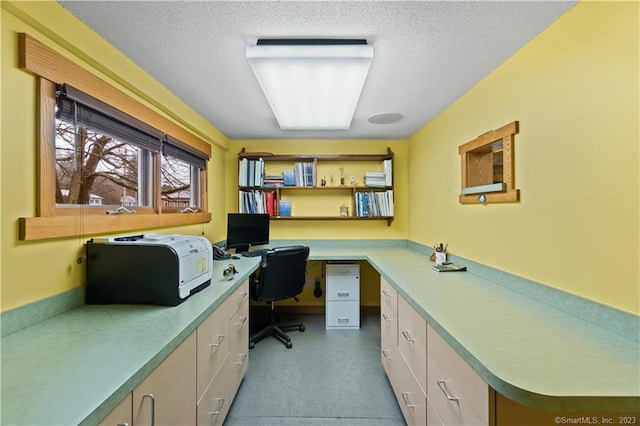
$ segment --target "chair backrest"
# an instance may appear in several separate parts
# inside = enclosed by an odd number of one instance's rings
[[[267,251],[262,260],[262,264],[259,272],[257,289],[255,295],[252,296],[254,300],[267,302],[286,299],[293,297],[301,293],[305,284],[306,278],[306,268],[309,251],[309,247],[303,246],[288,246],[275,248]]]

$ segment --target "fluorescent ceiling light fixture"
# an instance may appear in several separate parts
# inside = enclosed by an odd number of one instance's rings
[[[246,46],[246,57],[282,130],[344,130],[349,129],[373,56],[373,47],[366,44],[366,40],[321,39],[291,40],[287,39],[267,40],[261,39],[256,46]]]

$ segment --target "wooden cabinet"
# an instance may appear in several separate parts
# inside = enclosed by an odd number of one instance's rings
[[[101,426],[132,425],[222,425],[248,366],[249,313],[248,300],[248,279],[208,317],[152,372],[100,423]]]
[[[228,300],[232,307],[230,311],[232,314],[229,321],[230,347],[230,354],[228,360],[229,380],[230,388],[229,390],[230,398],[233,399],[248,367],[249,359],[249,314],[248,291],[248,280],[241,286],[240,286]]]
[[[360,268],[358,264],[326,264],[326,329],[358,329],[360,325]]]
[[[278,155],[270,153],[245,153],[244,148],[239,154],[239,213],[269,213],[274,220],[385,220],[390,224],[394,217],[393,200],[393,153],[389,148],[385,154],[339,155]]]
[[[135,388],[132,394],[133,402],[133,425],[192,425],[196,423],[196,333],[194,332],[184,341],[151,373]]]
[[[128,426],[132,424],[132,395],[128,394],[111,412],[111,413],[100,422],[97,426]]]
[[[427,344],[426,323],[386,280],[381,277],[381,360],[391,383],[395,395],[406,422],[410,425],[424,425],[427,421],[427,399],[425,391],[426,377],[426,348]]]
[[[223,423],[240,384],[248,366],[248,337],[249,330],[248,311],[248,279],[198,327],[198,388],[197,425],[219,425]]]
[[[427,364],[428,378],[427,393],[429,401],[433,408],[427,420],[427,424],[486,425],[489,421],[489,399],[490,389],[487,384],[464,360],[432,327],[428,325],[427,330],[429,343],[428,347]]]

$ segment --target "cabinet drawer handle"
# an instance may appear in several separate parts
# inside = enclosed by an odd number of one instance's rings
[[[337,296],[342,297],[347,297],[349,296],[349,292],[337,292]]]
[[[247,317],[240,317],[240,322],[234,324],[237,325],[239,329],[240,328],[244,325],[247,320]]]
[[[218,405],[217,410],[209,413],[212,416],[216,416],[220,414],[222,409],[224,405],[225,399],[223,398],[216,398],[217,402],[218,400]]]
[[[451,401],[459,401],[458,398],[453,397],[446,387],[446,382],[442,380],[443,381],[437,381],[437,383],[441,390],[444,394],[447,399]]]
[[[406,329],[405,331],[402,331],[402,333],[406,340],[412,342],[416,340],[416,339],[410,337],[409,333]]]
[[[238,303],[241,304],[243,300],[248,294],[247,292],[242,292],[238,297],[237,295]]]
[[[383,295],[387,297],[391,297],[390,293],[388,293],[386,289],[383,289],[382,291]]]
[[[406,406],[410,408],[413,408],[418,406],[414,404],[411,404],[409,398],[408,399],[409,392],[402,392],[402,394],[401,394]]]
[[[389,351],[387,350],[382,350],[382,353],[386,361],[387,360],[389,361],[393,358],[389,356]]]
[[[347,318],[337,318],[337,321],[340,323],[349,322],[349,319]]]
[[[391,320],[388,314],[384,313],[383,312],[382,316],[385,321],[390,322],[391,322]]]
[[[224,335],[218,335],[217,338],[218,338],[217,342],[210,345],[212,348],[216,348],[220,346],[225,337]]]
[[[239,354],[240,358],[240,361],[236,362],[234,362],[234,364],[239,365],[243,365],[247,357],[247,354],[246,354],[242,353],[244,354]]]
[[[151,426],[155,426],[155,398],[153,394],[151,393],[147,393],[149,394],[144,394],[142,400],[144,401],[145,398],[150,398],[151,400]]]

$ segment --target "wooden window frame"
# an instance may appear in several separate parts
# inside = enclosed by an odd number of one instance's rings
[[[176,124],[117,89],[28,35],[19,33],[19,67],[35,75],[39,116],[37,120],[37,151],[38,173],[36,186],[37,196],[36,217],[19,218],[19,239],[24,241],[135,231],[146,229],[206,223],[210,222],[212,216],[208,211],[207,170],[202,170],[200,174],[201,202],[200,212],[184,214],[176,213],[174,209],[167,209],[163,215],[159,191],[154,191],[152,208],[136,209],[136,215],[105,215],[106,209],[91,207],[57,207],[55,200],[55,146],[53,142],[55,122],[55,84],[68,83],[88,94],[176,138],[209,156],[211,152],[211,146]],[[160,187],[159,176],[153,176],[154,189]],[[159,168],[160,158],[156,156],[154,165]]]
[[[461,193],[458,200],[462,204],[476,204],[518,202],[520,198],[520,191],[515,188],[514,157],[514,135],[518,133],[519,129],[518,121],[514,121],[498,129],[489,131],[479,136],[475,139],[459,146],[458,151],[461,156]],[[499,151],[502,157],[502,184],[493,184],[493,157]],[[501,145],[497,151],[495,145]]]

